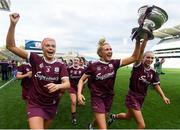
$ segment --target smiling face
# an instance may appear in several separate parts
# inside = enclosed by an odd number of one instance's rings
[[[56,50],[56,44],[54,39],[44,39],[42,43],[42,47],[43,53],[44,56],[47,61],[53,61],[55,52]]]
[[[154,59],[154,55],[153,52],[149,52],[151,51],[147,52],[144,54],[143,61],[146,67],[148,67],[152,64]]]
[[[78,59],[80,58],[76,57],[73,59],[73,63],[75,67],[78,67],[79,65],[80,60]]]
[[[105,44],[105,45],[101,47],[101,51],[99,53],[100,58],[101,56],[101,60],[106,61],[104,62],[109,62],[111,60],[112,56],[112,49],[110,45],[109,44]]]

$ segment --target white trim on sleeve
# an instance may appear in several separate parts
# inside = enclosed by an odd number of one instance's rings
[[[153,83],[153,85],[157,85],[160,84],[160,81]]]
[[[16,73],[20,74],[24,73],[19,71]]]
[[[65,76],[61,78],[61,80],[64,79],[69,79],[69,77],[67,76]]]

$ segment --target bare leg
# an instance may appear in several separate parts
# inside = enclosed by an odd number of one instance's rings
[[[124,120],[127,120],[132,118],[132,114],[130,110],[128,109],[129,110],[125,113],[111,114],[107,122],[108,124],[109,127],[116,119]]]
[[[30,118],[29,119],[29,125],[30,129],[44,129],[44,119],[41,117],[32,117]]]
[[[72,93],[70,93],[71,103],[71,114],[72,124],[76,125],[77,124],[76,115],[76,108],[77,98],[76,94]]]
[[[123,119],[121,120],[126,119],[131,119],[132,118],[132,114],[130,110],[128,109],[129,110],[125,113],[120,113],[115,115],[115,119]]]
[[[105,129],[103,130],[107,129],[106,122],[106,114],[104,113],[96,113],[95,111],[94,115],[95,113],[95,118],[98,125],[99,129]]]
[[[145,128],[145,124],[141,110],[130,109],[130,110],[133,114],[135,120],[137,124],[137,128],[140,129],[144,129]]]
[[[70,92],[71,104],[71,113],[77,112],[76,111],[76,97],[77,99],[76,94],[72,93],[71,94]]]

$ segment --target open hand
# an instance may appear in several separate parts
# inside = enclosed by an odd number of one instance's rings
[[[81,105],[85,105],[85,98],[82,94],[78,94],[78,104]]]
[[[49,92],[50,93],[54,92],[58,90],[59,90],[59,85],[58,84],[50,83],[48,85],[47,83],[44,87],[48,88]]]

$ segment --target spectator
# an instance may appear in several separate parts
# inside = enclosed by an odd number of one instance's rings
[[[17,69],[17,62],[14,60],[12,60],[12,71],[13,79],[15,80],[16,79]]]
[[[7,81],[9,79],[8,76],[8,65],[9,65],[7,61],[3,60],[4,61],[0,62],[1,68],[2,77],[2,81]]]
[[[162,72],[162,65],[165,61],[165,59],[163,57],[161,60],[157,57],[156,57],[154,65],[154,69],[155,69],[157,74],[159,74],[157,75],[164,74],[166,73]]]

